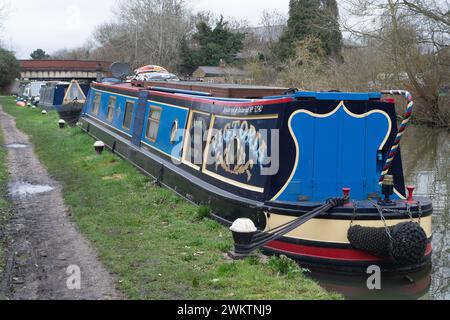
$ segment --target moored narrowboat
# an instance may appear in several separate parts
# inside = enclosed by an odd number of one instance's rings
[[[25,101],[32,103],[38,103],[40,98],[40,91],[42,87],[46,85],[46,82],[40,81],[32,81],[30,82],[24,82],[20,85],[19,92],[19,98],[20,98]]]
[[[55,110],[60,114],[61,119],[65,120],[68,124],[73,125],[78,122],[90,88],[89,84],[81,83],[73,79],[71,82],[49,82],[40,89],[40,99],[39,106],[48,111]]]
[[[67,88],[63,99],[62,104],[55,107],[61,119],[70,125],[76,124],[80,118],[83,107],[86,101],[86,96],[89,91],[89,85],[80,83],[76,80],[72,80]]]
[[[69,83],[65,82],[48,82],[47,84],[41,87],[40,92],[40,97],[39,106],[46,110],[53,110],[62,105],[66,92],[67,88],[69,87]]]
[[[137,87],[129,83],[108,84],[93,83],[85,104],[80,122],[82,129],[162,184],[194,203],[210,205],[215,219],[230,226],[237,220],[244,218],[251,220],[255,227],[251,232],[249,248],[260,248],[269,253],[286,255],[309,267],[346,271],[366,271],[368,266],[375,265],[386,271],[407,272],[425,267],[430,264],[432,228],[431,224],[432,204],[428,198],[415,198],[411,186],[406,193],[402,165],[400,143],[412,111],[412,98],[407,92],[359,93],[289,91],[282,95],[265,97],[260,87],[261,98],[222,98],[203,92],[151,87]],[[398,127],[394,100],[386,99],[385,94],[404,94],[409,102],[405,119]],[[399,235],[408,242],[400,244]]]

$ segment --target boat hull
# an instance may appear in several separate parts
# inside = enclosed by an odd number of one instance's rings
[[[302,215],[316,207],[317,203],[297,205],[293,208],[287,204],[279,203],[265,203],[240,197],[212,185],[184,170],[145,146],[137,147],[130,142],[131,138],[123,135],[93,118],[87,116],[80,119],[80,127],[95,139],[103,141],[110,150],[135,165],[139,170],[153,178],[162,185],[169,188],[188,200],[197,204],[206,204],[215,209],[213,218],[225,225],[229,226],[235,219],[244,217],[252,220],[260,230],[268,230]],[[313,220],[282,238],[265,246],[264,251],[270,254],[285,255],[300,262],[303,266],[317,270],[323,269],[335,272],[366,273],[368,266],[376,265],[386,272],[407,273],[427,267],[430,263],[432,250],[431,245],[431,225],[432,205],[428,199],[421,199],[421,210],[412,211],[413,218],[421,224],[425,231],[429,240],[425,257],[420,262],[413,265],[399,265],[386,258],[377,257],[353,248],[347,240],[347,232],[354,217],[355,211],[353,207],[338,208],[322,217]],[[357,220],[353,223],[365,226],[384,227],[381,218],[369,201],[358,204]],[[394,214],[386,217],[388,224],[394,225],[403,221],[410,221],[410,217],[404,215]],[[404,203],[399,203],[399,209],[404,208]]]
[[[64,104],[60,106],[56,107],[56,109],[61,119],[65,120],[69,125],[75,125],[78,121],[80,119],[84,103],[76,102],[72,102],[70,103]]]

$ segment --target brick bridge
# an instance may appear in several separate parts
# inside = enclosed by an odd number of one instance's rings
[[[98,71],[102,73],[102,77],[109,77],[110,75],[109,68],[112,62],[104,61],[94,61],[72,60],[20,60],[21,72],[21,79],[24,80],[52,81],[52,80],[69,81],[73,79],[80,80],[96,80]]]

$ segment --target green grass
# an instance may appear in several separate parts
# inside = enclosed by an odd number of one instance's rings
[[[102,261],[117,277],[119,289],[131,299],[341,299],[339,295],[329,293],[304,276],[301,269],[282,259],[272,257],[267,264],[255,259],[233,262],[226,259],[225,254],[232,246],[231,234],[228,229],[211,220],[205,219],[205,208],[197,208],[167,190],[154,186],[149,178],[141,174],[129,163],[108,152],[96,157],[92,146],[95,141],[78,128],[58,129],[56,113],[52,112],[45,117],[37,110],[16,107],[11,98],[1,97],[0,101],[5,111],[16,117],[18,127],[31,136],[38,155],[53,177],[63,183],[65,200],[82,233],[93,243]]]
[[[4,142],[2,132],[0,129],[0,279],[2,278],[1,275],[5,266],[5,254],[7,246],[6,231],[6,226],[8,222],[10,215],[10,209],[9,204],[7,198],[7,191],[8,175],[6,161],[7,161],[6,157],[7,153],[6,149],[2,147]],[[1,292],[0,293],[0,299],[2,299]]]

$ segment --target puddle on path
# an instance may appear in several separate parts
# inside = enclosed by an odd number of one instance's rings
[[[17,182],[15,183],[11,183],[9,186],[9,192],[11,196],[24,196],[45,193],[53,190],[54,188],[47,185],[34,185],[29,183],[23,182]]]
[[[6,148],[15,149],[19,149],[28,148],[28,145],[24,144],[21,144],[16,143],[12,144],[7,144],[3,146]]]

